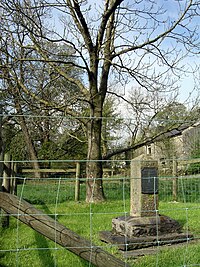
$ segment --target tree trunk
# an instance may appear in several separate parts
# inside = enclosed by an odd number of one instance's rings
[[[28,150],[30,158],[32,161],[32,163],[31,163],[33,167],[33,169],[37,169],[36,170],[40,169],[40,165],[39,165],[37,157],[36,152],[31,139],[26,125],[24,119],[24,117],[21,117],[20,120],[21,123],[20,123],[23,133],[24,133],[25,141],[27,145]],[[35,171],[34,173],[34,177],[37,178],[41,178],[41,174],[39,172]]]
[[[37,155],[36,151],[29,133],[21,107],[20,103],[19,103],[18,99],[15,99],[15,106],[18,113],[18,114],[23,115],[19,117],[20,124],[23,134],[24,134],[25,142],[26,143],[29,155],[30,158],[32,162],[31,164],[32,164],[33,169],[37,169],[36,170],[40,169],[40,166],[38,162]],[[35,178],[41,178],[41,176],[40,172],[36,171],[34,173]]]
[[[3,163],[4,155],[3,139],[2,136],[2,127],[3,113],[3,109],[1,103],[0,104],[0,115],[1,113],[0,120],[0,192],[4,191],[3,190],[3,177],[4,161]],[[3,215],[5,214],[3,210],[2,211],[0,206],[0,227],[3,227],[4,229],[5,223],[5,218],[7,218]]]
[[[86,202],[98,202],[106,200],[104,194],[103,189],[102,179],[103,171],[102,163],[101,144],[101,140],[102,118],[102,108],[93,106],[91,109],[91,119],[88,124],[88,151],[86,169],[87,178],[86,185]]]

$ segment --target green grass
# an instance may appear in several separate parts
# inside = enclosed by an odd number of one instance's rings
[[[105,192],[107,199],[106,203],[90,204],[86,204],[84,200],[85,190],[84,184],[81,185],[81,197],[78,203],[74,202],[74,187],[72,183],[63,183],[59,185],[53,182],[49,183],[42,182],[39,184],[28,183],[23,186],[19,186],[18,194],[33,204],[39,209],[52,216],[56,213],[58,214],[58,221],[75,232],[91,241],[95,244],[101,246],[115,256],[125,260],[116,247],[99,241],[99,231],[112,229],[111,222],[113,218],[129,213],[129,199],[128,186],[121,184],[117,187],[116,184],[109,184],[105,186]],[[39,234],[27,226],[11,217],[9,229],[0,229],[0,266],[13,266],[25,267],[29,266],[46,267],[65,267],[80,267],[93,266],[80,258]],[[191,266],[196,264],[200,264],[200,243],[186,243],[181,246],[173,247],[156,247],[156,254],[128,260],[129,265],[136,267],[149,267],[153,266],[162,267]],[[189,231],[196,237],[200,237],[200,226],[199,222],[200,214],[200,203],[189,203],[160,201],[159,206],[159,212],[179,221],[182,225],[185,232]]]
[[[177,196],[177,200],[181,202],[200,202],[200,179],[198,178],[183,177],[185,176],[178,178]],[[173,200],[172,189],[173,185],[173,181],[172,177],[160,177],[159,182],[159,199],[160,199],[164,201],[171,201]]]

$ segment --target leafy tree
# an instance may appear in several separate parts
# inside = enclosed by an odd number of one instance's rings
[[[2,70],[1,74],[2,82],[2,88],[9,98],[9,105],[13,107],[10,113],[17,116],[11,123],[19,124],[25,139],[26,149],[27,154],[32,161],[33,168],[39,169],[38,157],[42,155],[42,159],[47,159],[47,153],[38,153],[38,149],[44,148],[48,144],[50,143],[50,137],[60,123],[61,120],[49,118],[53,115],[59,114],[55,103],[63,103],[63,107],[69,100],[71,92],[72,90],[74,94],[74,87],[61,77],[55,74],[44,61],[42,63],[38,58],[37,53],[35,53],[34,49],[30,49],[28,52],[24,50],[23,45],[26,40],[26,32],[17,25],[16,26],[16,33],[10,36],[8,30],[3,33],[4,37],[1,41],[1,62]],[[49,47],[55,52],[58,59],[63,48],[53,44]],[[15,152],[17,151],[12,149],[12,144],[7,144],[6,147],[13,151],[15,157],[18,158],[23,155]],[[36,92],[37,92],[37,98],[46,99],[42,101],[36,101],[30,96]],[[21,135],[14,136],[14,134],[10,132],[15,141]],[[54,101],[54,107],[49,107],[51,106],[46,104],[51,102]],[[15,63],[16,58],[23,58],[23,60]],[[36,171],[35,176],[40,178],[40,173]],[[9,30],[11,26],[8,21],[7,25]],[[66,86],[71,89],[66,92]],[[68,73],[72,73],[72,70],[68,70]],[[32,61],[28,60],[31,55]],[[59,87],[59,95],[57,89],[58,85]],[[78,74],[74,72],[74,77]],[[30,92],[27,88],[31,88]],[[21,45],[16,45],[17,42]]]

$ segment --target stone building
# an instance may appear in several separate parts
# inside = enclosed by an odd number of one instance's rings
[[[160,167],[163,168],[163,172],[166,173],[171,173],[172,171],[172,162],[174,158],[181,160],[183,160],[191,158],[195,156],[198,156],[198,152],[200,155],[200,125],[199,123],[191,127],[189,127],[182,131],[182,133],[173,137],[167,138],[161,141],[156,142],[146,146],[140,148],[133,152],[133,158],[138,156],[142,154],[151,154],[154,159],[158,160],[159,164]]]

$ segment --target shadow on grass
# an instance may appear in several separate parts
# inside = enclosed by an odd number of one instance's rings
[[[10,230],[10,227],[4,228],[2,227],[1,222],[2,222],[1,219],[0,217],[0,238],[1,236],[0,241],[0,249],[4,250],[2,249],[6,248],[6,246],[4,240],[6,238],[3,238],[4,233],[5,233]],[[5,265],[1,262],[6,260],[2,259],[7,256],[6,255],[10,252],[0,251],[0,267],[7,267],[7,265]],[[0,216],[2,215],[0,210]],[[12,228],[13,230],[13,227]]]
[[[176,221],[178,221],[181,227],[181,229],[184,228],[185,224],[186,226],[187,220],[185,219],[179,219]]]
[[[55,264],[54,258],[51,252],[51,249],[49,248],[49,244],[46,238],[42,235],[36,232],[35,233],[35,240],[38,248],[37,252],[41,262],[41,266],[44,267],[50,266],[54,266]],[[39,204],[42,204],[42,211],[48,215],[50,217],[54,219],[56,217],[53,215],[51,215],[51,212],[46,204],[44,202]]]
[[[42,235],[36,232],[35,233],[35,239],[37,244],[38,250],[38,252],[37,250],[41,263],[41,267],[45,267],[50,266],[48,267],[55,266],[55,260],[51,252],[51,250],[49,247],[49,245],[47,239]],[[91,267],[95,267],[94,265],[81,258],[78,255],[77,258],[79,258],[79,267],[86,267],[90,266]],[[48,207],[45,203],[42,203],[42,211],[50,217],[54,219],[55,219],[55,217],[51,212]],[[56,218],[58,219],[59,217],[57,214]],[[67,253],[67,250],[66,251]],[[0,266],[1,267],[1,264]]]
[[[41,201],[40,205],[42,206],[40,207],[43,207],[38,209],[40,210],[53,219],[55,219],[55,215],[53,214],[52,213],[49,209],[47,205],[46,206],[45,202]],[[56,215],[56,219],[57,219],[61,216],[58,215]]]
[[[6,256],[5,253],[0,253],[0,267],[5,267],[7,266],[1,263],[1,258],[4,258]]]
[[[45,237],[40,234],[36,232],[35,233],[35,238],[37,245],[38,249],[37,252],[41,262],[41,267],[54,266],[54,258],[52,254],[51,255],[51,250],[49,249],[49,245]]]

